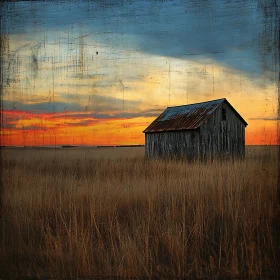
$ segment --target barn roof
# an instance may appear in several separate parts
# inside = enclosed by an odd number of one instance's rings
[[[247,124],[246,122],[239,114],[225,98],[221,99],[204,102],[186,105],[171,107],[169,107],[157,118],[143,131],[144,133],[155,132],[167,131],[182,130],[187,130],[199,128],[218,107],[225,101],[233,110],[244,123],[246,126]]]

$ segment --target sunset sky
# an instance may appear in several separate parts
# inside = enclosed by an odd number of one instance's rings
[[[16,2],[3,4],[5,12],[2,24],[2,31],[5,37],[3,114],[1,136],[2,145],[24,146],[55,145],[123,145],[144,144],[144,136],[142,132],[166,107],[206,101],[225,97],[248,123],[246,130],[246,144],[277,144],[277,93],[278,66],[275,62],[274,52],[268,47],[273,44],[270,27],[274,14],[264,13],[268,8],[259,6],[258,1],[156,1],[140,1],[103,1],[35,2]]]

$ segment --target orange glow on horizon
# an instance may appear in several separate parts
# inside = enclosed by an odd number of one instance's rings
[[[82,118],[75,118],[75,112],[51,113],[28,112],[16,110],[3,110],[4,128],[1,134],[1,145],[6,146],[46,146],[69,145],[115,146],[120,145],[142,145],[145,141],[143,130],[157,117],[113,118],[95,119],[86,115]],[[273,120],[250,120],[246,130],[246,145],[277,145],[277,121]]]

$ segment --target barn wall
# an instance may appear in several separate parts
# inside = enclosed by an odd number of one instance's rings
[[[226,153],[234,155],[243,156],[245,155],[245,125],[241,120],[229,106],[225,103],[223,103],[200,128],[200,134],[199,136],[201,153],[204,155],[213,155],[222,154]],[[226,121],[222,121],[222,109],[226,109]]]
[[[196,157],[199,153],[199,137],[198,130],[194,130],[192,131],[179,131],[169,132],[147,133],[145,135],[145,151],[147,157],[186,157],[191,158]]]

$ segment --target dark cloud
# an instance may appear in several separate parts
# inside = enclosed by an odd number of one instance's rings
[[[39,126],[34,125],[31,125],[27,126],[23,126],[20,128],[18,129],[31,130],[37,130],[42,131],[40,130],[45,130],[47,129],[43,126],[45,125]],[[53,128],[56,126],[51,127]],[[48,129],[50,128],[49,126]]]
[[[17,129],[16,126],[16,124],[11,122],[6,122],[6,121],[2,123],[4,129]]]
[[[85,120],[73,123],[74,122],[64,122],[65,125],[74,127],[87,126],[88,126],[94,123],[94,121],[89,119]]]
[[[47,129],[43,126],[45,125],[39,126],[35,125],[31,125],[23,126],[25,125],[19,126],[16,124],[18,123],[3,123],[3,128],[5,129],[20,130],[18,131],[25,130],[32,130],[32,131],[36,130],[41,131]],[[54,128],[54,127],[55,126],[51,127]]]
[[[75,112],[67,113],[59,112],[61,113],[55,113],[57,114],[47,117],[50,119],[60,118],[69,119],[80,119],[91,118],[89,113],[85,114],[87,113],[80,113],[76,112],[75,114]]]
[[[10,100],[3,100],[3,110],[15,110],[16,114],[4,116],[4,122],[9,123],[16,122],[23,117],[25,118],[30,118],[33,116],[24,116],[18,111],[29,112],[40,114],[51,113],[57,113],[48,117],[49,118],[81,119],[103,119],[122,118],[153,117],[158,115],[165,109],[157,108],[142,110],[139,109],[141,102],[140,100],[124,100],[108,96],[94,95],[82,95],[70,93],[68,94],[61,94],[61,97],[65,99],[71,100],[71,102],[44,102],[31,104],[27,104],[22,102]],[[86,106],[80,106],[80,99],[84,100],[87,99],[88,101]],[[85,110],[89,113],[84,113]]]
[[[59,28],[65,31],[65,36],[59,40],[67,42],[67,30],[77,23],[81,24],[84,28],[83,34],[74,39],[72,34],[70,39],[72,43],[79,42],[82,35],[86,38],[93,38],[96,42],[125,49],[130,49],[152,54],[172,57],[187,58],[195,60],[202,60],[206,58],[210,58],[227,66],[243,71],[249,75],[259,75],[267,69],[274,71],[271,75],[275,78],[275,64],[271,60],[273,53],[277,52],[277,38],[273,35],[278,28],[276,6],[270,1],[225,1],[221,0],[213,1],[186,1],[182,0],[172,1],[124,1],[85,1],[29,2],[21,2],[4,4],[5,16],[5,31],[11,33],[30,33],[37,30],[38,26],[47,30],[53,30]],[[99,48],[95,46],[96,52]]]
[[[78,111],[84,109],[78,104],[80,103],[62,102],[45,102],[28,104],[17,101],[9,100],[3,100],[3,109],[6,110],[15,110],[30,111],[55,112],[74,111]]]
[[[155,117],[162,113],[164,110],[164,109],[162,110],[154,110],[138,112],[132,113],[134,112],[127,112],[116,114],[113,115],[114,118],[128,118],[145,117]]]
[[[90,112],[86,114],[86,113],[59,114],[55,116],[51,116],[50,118],[58,118],[56,117],[67,119],[87,119],[84,121],[88,121],[88,123],[95,119],[117,119],[122,118],[127,119],[131,118],[144,117],[155,117],[162,113],[163,112],[165,108],[161,108],[163,109],[157,109],[139,110],[136,112],[132,112],[112,113],[109,114],[105,113],[96,113]],[[82,123],[83,121],[79,122]]]
[[[73,103],[77,102],[79,105],[82,99],[84,104],[85,103],[87,104],[82,107],[80,105],[80,109],[84,111],[93,111],[99,113],[104,113],[120,111],[121,112],[129,110],[138,110],[140,103],[141,105],[141,100],[134,100],[122,99],[111,96],[104,96],[97,94],[84,94],[64,93],[60,93],[60,97],[65,100],[64,102],[68,100]],[[71,111],[78,111],[76,110],[68,110]]]

